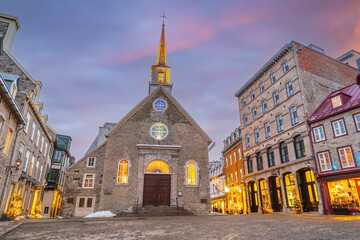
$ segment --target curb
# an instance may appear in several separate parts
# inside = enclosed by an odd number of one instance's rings
[[[23,224],[21,221],[20,223],[18,223],[14,226],[10,228],[10,229],[6,231],[2,234],[0,235],[0,239],[6,239],[2,237],[4,237],[4,236],[17,228]]]

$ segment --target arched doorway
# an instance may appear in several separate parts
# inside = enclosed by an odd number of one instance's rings
[[[158,206],[165,205],[170,206],[170,192],[171,180],[170,169],[168,165],[164,161],[156,160],[149,163],[145,170],[144,177],[144,185],[143,204],[144,206],[148,205],[153,206]]]
[[[270,196],[272,207],[275,212],[279,212],[283,211],[282,195],[281,190],[281,186],[279,177],[275,176],[270,176],[268,182],[269,180],[269,186]]]

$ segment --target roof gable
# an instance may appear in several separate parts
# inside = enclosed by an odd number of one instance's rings
[[[208,144],[209,145],[212,141],[207,135],[201,128],[191,117],[185,110],[176,100],[173,96],[166,91],[164,90],[162,86],[159,86],[158,88],[146,97],[129,112],[124,118],[120,120],[116,126],[108,133],[107,133],[106,137],[110,137],[111,136],[126,122],[138,111],[154,96],[159,92],[162,91],[162,92],[176,107],[184,116],[197,131]]]

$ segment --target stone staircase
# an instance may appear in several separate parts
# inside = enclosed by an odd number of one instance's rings
[[[135,207],[132,213],[120,213],[116,215],[120,217],[129,216],[149,217],[154,216],[188,216],[195,215],[195,214],[187,210],[182,207],[172,206],[160,206],[156,207],[152,206],[147,206],[143,207],[138,207],[137,212]]]

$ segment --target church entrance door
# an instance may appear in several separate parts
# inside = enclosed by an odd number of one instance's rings
[[[144,188],[143,205],[145,206],[149,205],[154,206],[158,206],[165,205],[170,206],[170,193],[171,179],[171,175],[169,174],[145,174],[144,177]]]

